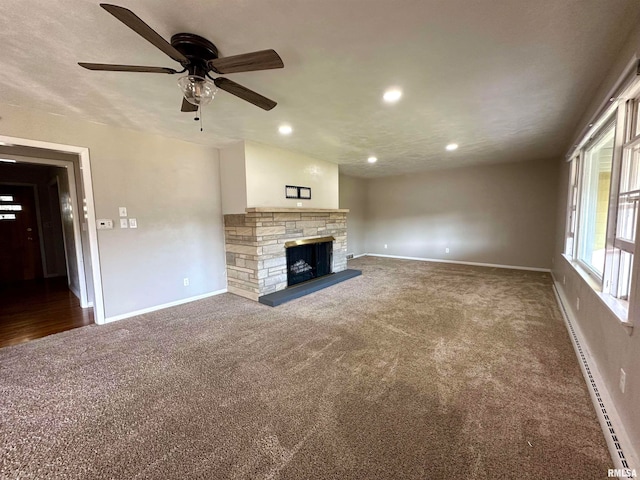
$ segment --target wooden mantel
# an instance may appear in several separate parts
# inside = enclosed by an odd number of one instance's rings
[[[348,213],[350,209],[331,209],[309,208],[294,208],[272,207],[251,207],[245,209],[246,213],[293,213],[317,212],[322,213]]]

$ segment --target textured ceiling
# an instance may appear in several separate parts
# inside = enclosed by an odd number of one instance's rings
[[[0,11],[2,21],[0,59],[0,101],[87,120],[155,133],[218,147],[246,138],[339,163],[342,172],[363,177],[406,173],[433,168],[550,158],[564,154],[586,103],[640,15],[638,0],[474,0],[122,0],[114,2],[135,12],[166,39],[182,31],[197,33],[216,43],[222,57],[273,47],[285,62],[284,70],[232,74],[227,77],[279,102],[274,110],[266,112],[221,91],[203,113],[205,131],[201,133],[193,115],[179,112],[181,98],[176,76],[138,73],[91,72],[77,66],[76,61],[180,67],[97,5],[97,0],[1,0]],[[381,95],[388,86],[400,86],[405,94],[395,106],[382,103]],[[295,128],[290,138],[278,135],[277,126],[285,121]],[[461,145],[457,152],[447,153],[443,147],[453,140]],[[380,158],[375,166],[365,163],[370,154]]]

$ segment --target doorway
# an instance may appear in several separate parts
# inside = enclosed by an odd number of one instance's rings
[[[71,211],[68,205],[70,188],[67,171],[64,167],[27,162],[29,158],[15,156],[26,161],[0,158],[0,347],[19,343],[93,323],[93,310],[81,293],[78,282],[79,276],[73,227],[68,220]]]
[[[104,313],[89,154],[86,148],[8,137],[0,135],[0,161],[39,167],[50,173],[43,186],[9,184],[0,177],[0,182],[6,202],[0,202],[0,210],[0,215],[15,215],[15,221],[9,222],[0,221],[0,236],[5,240],[0,249],[0,284],[4,286],[0,292],[0,314],[12,316],[25,332],[25,322],[34,315],[24,315],[28,303],[40,311],[59,312],[57,320],[50,314],[41,325],[41,334],[33,329],[27,336],[32,338],[92,323],[104,323]],[[16,282],[27,282],[29,287],[18,292],[15,287]],[[0,327],[0,347],[9,333]],[[55,169],[59,174],[52,174]]]

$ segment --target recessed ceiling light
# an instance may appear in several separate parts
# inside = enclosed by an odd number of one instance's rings
[[[400,99],[402,95],[402,91],[400,89],[396,88],[391,88],[386,91],[385,92],[383,96],[384,101],[388,103],[392,103],[396,102]]]
[[[286,125],[281,125],[279,128],[279,133],[283,135],[288,135],[292,133],[292,127],[289,125],[288,125],[284,124]]]
[[[453,143],[446,145],[446,150],[449,151],[453,151],[457,149],[459,144]]]
[[[373,156],[369,156],[371,157],[368,157],[367,161],[372,164],[373,163],[377,162],[377,158]]]

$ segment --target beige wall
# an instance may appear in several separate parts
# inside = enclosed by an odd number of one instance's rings
[[[318,208],[337,209],[339,204],[338,165],[330,162],[313,158],[294,152],[252,142],[245,142],[245,155],[247,180],[247,207],[291,207],[296,208],[298,202],[302,202],[302,208]],[[285,185],[311,187],[312,193],[312,200],[297,200],[285,198]]]
[[[64,245],[65,247],[65,253],[69,269],[68,272],[68,282],[69,288],[73,291],[76,296],[80,297],[80,273],[78,270],[78,258],[74,234],[73,215],[74,211],[72,205],[71,192],[69,182],[69,175],[66,169],[62,169],[59,176],[59,198],[61,209],[61,217],[63,234],[65,239]],[[84,255],[85,260],[89,255]],[[88,245],[86,241],[84,245]],[[94,297],[92,292],[91,297]]]
[[[46,203],[48,204],[50,217],[50,224],[44,227],[51,239],[51,244],[48,248],[47,259],[48,273],[54,276],[67,274],[66,259],[64,240],[62,230],[62,220],[60,204],[60,179],[64,169],[62,168],[50,168],[50,178],[46,193]]]
[[[347,216],[347,254],[360,255],[366,253],[365,245],[366,231],[366,180],[341,174],[339,177],[339,208],[345,208],[350,210]]]
[[[558,164],[560,176],[553,273],[558,287],[567,300],[567,307],[571,312],[577,323],[577,327],[581,332],[598,370],[602,376],[615,408],[632,443],[636,448],[636,456],[640,450],[640,415],[638,411],[640,400],[640,319],[636,319],[636,326],[631,334],[619,322],[617,318],[602,302],[598,296],[569,263],[562,254],[563,250],[568,189],[568,165],[564,159],[559,159]],[[638,27],[621,52],[614,67],[602,72],[604,81],[599,88],[581,121],[576,127],[576,135],[588,124],[593,114],[601,103],[606,100],[607,94],[634,54],[640,56],[640,27]],[[621,392],[618,385],[621,367],[627,373],[625,394]],[[576,299],[580,297],[580,310],[576,306]],[[636,279],[640,272],[634,272]]]
[[[370,253],[539,268],[551,268],[556,209],[557,174],[555,161],[534,161],[434,171],[409,175],[367,180],[366,251]]]
[[[0,104],[0,134],[70,145],[89,147],[97,218],[112,218],[116,224],[115,230],[100,230],[98,236],[106,316],[111,317],[192,297],[226,288],[218,150],[164,137],[52,115],[33,110]],[[138,229],[118,229],[118,206],[127,206],[129,217],[138,218]],[[190,277],[190,286],[183,287],[183,277]]]
[[[240,142],[229,147],[220,150],[220,173],[221,183],[222,205],[223,214],[244,214],[247,207],[247,191],[246,176],[245,147],[244,142]]]

